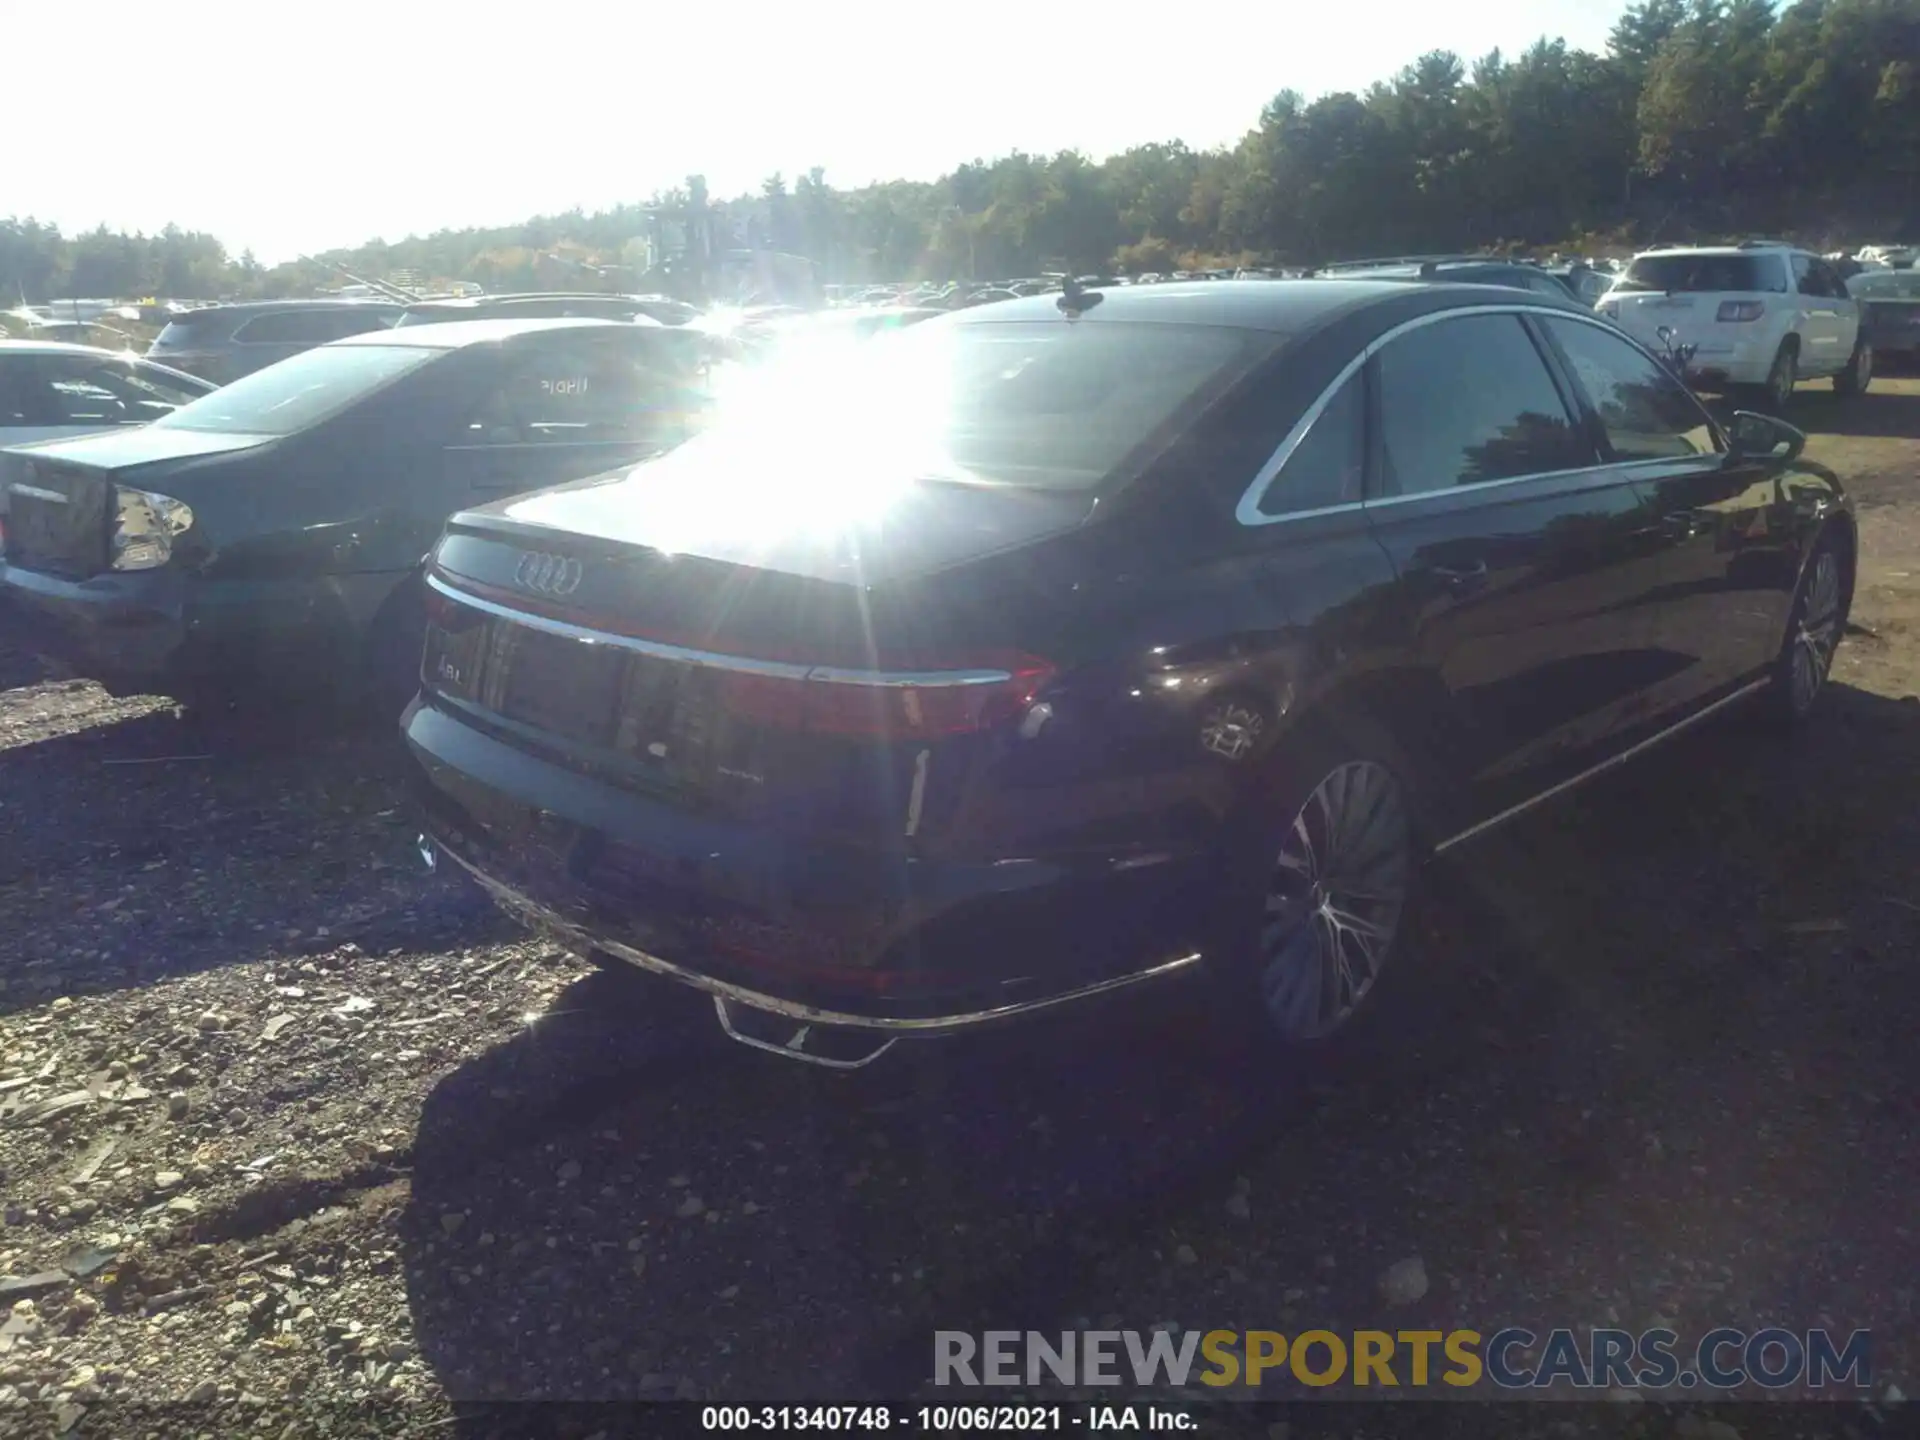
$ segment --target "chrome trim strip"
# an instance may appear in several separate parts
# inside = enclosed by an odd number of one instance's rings
[[[462,591],[429,574],[426,578],[428,586],[451,599],[495,617],[585,643],[608,645],[663,659],[779,678],[884,687],[948,687],[1003,683],[1013,678],[1011,672],[1000,670],[913,672],[866,671],[771,661],[695,649],[587,628],[525,611],[516,610]]]
[[[1710,716],[1766,687],[1771,682],[1767,677],[1750,682],[1727,696],[1687,716],[1665,729],[1573,776],[1435,845],[1431,852],[1436,855],[1443,853],[1625,763],[1640,754],[1691,728]]]
[[[1406,333],[1455,317],[1503,314],[1532,315],[1569,320],[1599,329],[1625,340],[1657,366],[1660,362],[1642,344],[1618,326],[1592,315],[1543,304],[1518,302],[1457,307],[1417,316],[1380,334],[1349,362],[1313,402],[1256,475],[1236,507],[1235,518],[1242,526],[1255,527],[1391,505],[1445,494],[1476,493],[1499,487],[1585,473],[1613,473],[1658,464],[1673,464],[1686,458],[1617,462],[1487,481],[1409,495],[1386,496],[1301,511],[1268,515],[1259,508],[1263,499],[1311,428],[1341,388],[1385,346]],[[1699,458],[1720,464],[1720,455]]]
[[[809,680],[825,683],[861,684],[868,687],[901,688],[934,686],[949,687],[1004,683],[1012,678],[1011,672],[1000,670],[970,670],[913,672],[891,671],[869,671],[831,667],[814,667],[806,674]]]
[[[426,578],[428,586],[456,602],[503,620],[585,643],[613,646],[658,658],[719,667],[794,680],[804,679],[813,667],[725,655],[594,630],[525,611],[512,609],[457,589],[430,574]]]
[[[708,976],[625,945],[595,936],[485,873],[446,847],[437,847],[506,908],[566,936],[585,949],[597,949],[642,968],[692,986],[718,998],[801,1022],[905,1035],[937,1035],[1049,1010],[1066,1004],[1182,972],[1201,962],[1202,956],[1197,950],[1129,974],[1118,976],[1054,996],[955,1015],[907,1018],[863,1016],[830,1011],[775,997]]]
[[[863,1068],[877,1060],[899,1043],[900,1036],[889,1036],[864,1057],[852,1060],[835,1059],[810,1053],[804,1047],[812,1027],[802,1026],[784,1046],[740,1032],[733,1024],[729,1002],[717,995],[712,998],[722,1031],[732,1040],[755,1049],[830,1069],[844,1071]]]
[[[24,483],[11,483],[8,488],[10,494],[63,504],[71,503],[69,496],[63,493]]]

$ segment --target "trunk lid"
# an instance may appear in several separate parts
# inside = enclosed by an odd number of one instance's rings
[[[886,497],[821,494],[800,505],[763,487],[671,493],[627,478],[581,483],[454,517],[435,557],[427,688],[519,740],[669,804],[783,829],[901,843],[939,828],[980,763],[1006,744],[1047,668],[1033,657],[1035,599],[1072,583],[1062,569],[1021,585],[977,584],[973,566],[994,556],[1029,567],[1032,547],[1078,527],[1093,509],[1091,497],[931,484],[903,485]]]
[[[116,510],[115,483],[128,470],[231,453],[264,443],[268,437],[218,434],[145,426],[0,451],[0,514],[5,516],[4,561],[11,566],[70,579],[84,579],[107,570]]]

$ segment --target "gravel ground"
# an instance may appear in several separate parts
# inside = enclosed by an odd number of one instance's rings
[[[1920,381],[1892,381],[1849,406],[1810,391],[1801,417],[1860,498],[1866,558],[1855,618],[1817,734],[1789,745],[1734,723],[1702,731],[1482,842],[1442,872],[1410,1005],[1422,1015],[1332,1082],[1291,1084],[1240,1069],[1165,1015],[1127,1008],[896,1055],[852,1077],[818,1073],[724,1042],[697,996],[620,984],[513,928],[457,883],[421,873],[393,748],[379,735],[196,728],[158,700],[114,701],[85,683],[49,683],[0,636],[0,1309],[0,1398],[55,1401],[70,1422],[102,1401],[254,1396],[405,1403],[387,1429],[440,1425],[454,1401],[642,1397],[763,1400],[907,1395],[927,1380],[934,1327],[1426,1328],[1581,1325],[1870,1327],[1879,1384],[1920,1385],[1914,1329],[1920,906]],[[1386,1272],[1416,1258],[1429,1283],[1386,1300]]]

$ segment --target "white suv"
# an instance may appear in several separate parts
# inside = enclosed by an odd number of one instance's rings
[[[1775,410],[1786,407],[1798,378],[1832,377],[1836,392],[1851,395],[1865,390],[1871,378],[1872,351],[1860,338],[1860,308],[1831,264],[1818,256],[1782,243],[1749,241],[1738,246],[1671,248],[1638,254],[1596,308],[1636,338],[1659,351],[1663,327],[1670,331],[1671,344],[1696,346],[1688,365],[1688,380],[1705,388],[1753,387]]]

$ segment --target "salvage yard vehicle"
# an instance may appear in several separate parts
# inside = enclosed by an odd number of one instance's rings
[[[402,306],[384,302],[345,300],[283,300],[205,306],[176,314],[148,347],[148,359],[224,384],[314,347],[354,335],[373,332],[392,326],[402,314]]]
[[[1863,342],[1877,357],[1896,356],[1911,360],[1920,353],[1920,271],[1888,269],[1862,272],[1846,283],[1851,294],[1862,307],[1861,329]]]
[[[1860,308],[1831,264],[1821,257],[1779,242],[1749,241],[1737,246],[1670,248],[1639,254],[1595,309],[1641,341],[1652,345],[1663,327],[1694,347],[1688,381],[1704,388],[1745,390],[1777,414],[1790,403],[1797,380],[1830,376],[1835,392],[1849,396],[1865,391],[1872,377],[1873,349],[1860,327]]]
[[[431,558],[422,690],[402,718],[427,825],[423,846],[576,952],[704,989],[733,1037],[804,1061],[860,1066],[894,1045],[1192,975],[1282,1051],[1323,1056],[1378,1006],[1375,983],[1419,962],[1396,954],[1425,861],[1739,701],[1798,722],[1821,694],[1852,595],[1856,538],[1850,502],[1830,478],[1794,463],[1805,437],[1775,418],[1742,412],[1724,431],[1650,353],[1568,297],[1388,280],[1178,283],[1018,299],[933,320],[846,350],[808,386],[770,387],[678,450],[628,470],[457,513]]]
[[[479,319],[586,318],[628,320],[673,325],[684,324],[700,315],[697,307],[664,295],[626,295],[591,292],[533,292],[501,295],[487,295],[418,302],[405,308],[395,323],[401,326]]]
[[[21,340],[0,342],[0,446],[64,438],[148,423],[216,388],[205,380],[123,353],[65,343]],[[5,513],[4,495],[0,495],[0,513]]]
[[[603,470],[678,442],[698,412],[698,396],[687,389],[700,337],[662,327],[592,320],[474,321],[377,332],[315,348],[214,391],[143,428],[0,453],[0,487],[9,505],[0,557],[0,592],[18,611],[11,623],[27,645],[117,690],[209,699],[286,686],[373,691],[396,715],[414,686],[422,631],[417,566],[455,508]]]

